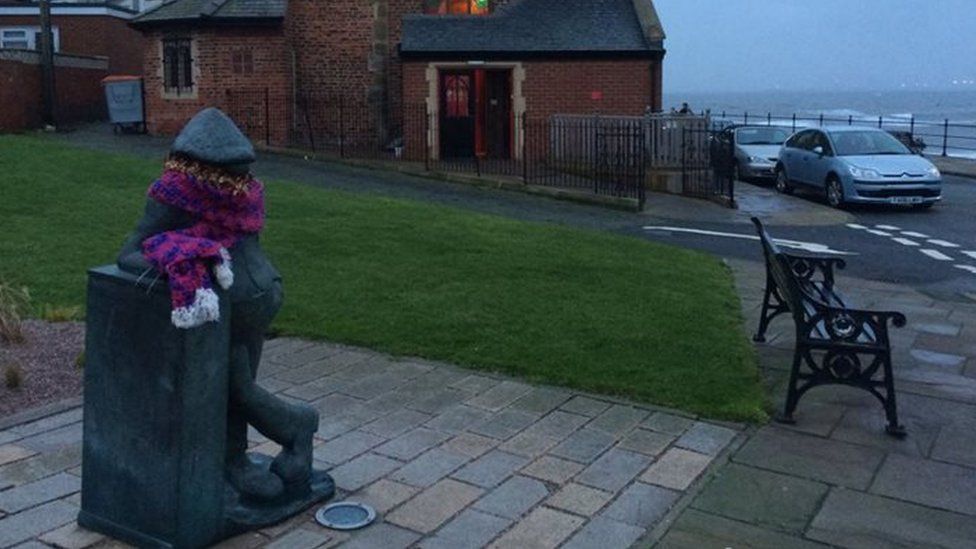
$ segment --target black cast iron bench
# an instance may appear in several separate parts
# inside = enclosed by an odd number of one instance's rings
[[[781,314],[791,312],[796,328],[796,341],[785,407],[777,421],[794,424],[793,414],[801,397],[812,388],[823,385],[838,384],[866,390],[881,401],[887,418],[886,433],[902,438],[906,432],[898,421],[888,329],[888,324],[903,328],[907,321],[903,313],[853,309],[835,288],[834,269],[843,269],[846,265],[844,260],[836,257],[792,254],[780,250],[758,218],[752,218],[762,243],[766,267],[766,285],[759,327],[754,339],[757,343],[765,341],[765,334],[771,320]]]

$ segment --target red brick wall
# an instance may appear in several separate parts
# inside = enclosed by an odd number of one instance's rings
[[[549,60],[549,61],[524,61],[525,79],[522,84],[522,93],[526,103],[526,114],[530,120],[544,120],[555,114],[642,115],[648,106],[660,105],[661,89],[653,84],[660,81],[651,78],[659,71],[660,62],[644,60]],[[408,107],[423,104],[428,97],[429,85],[426,79],[427,62],[410,61],[404,64],[402,85],[403,103]],[[424,144],[415,145],[411,143],[424,133],[423,118],[416,117],[405,120],[404,129],[408,154],[414,155]]]
[[[189,119],[203,108],[213,106],[224,109],[255,142],[264,142],[268,136],[272,145],[283,145],[287,143],[291,119],[291,65],[282,29],[261,27],[222,28],[155,31],[146,34],[144,56],[147,126],[150,133],[168,135],[176,134]],[[192,37],[195,47],[195,96],[175,98],[166,97],[163,90],[161,40],[169,33]],[[248,74],[234,73],[233,56],[235,52],[249,52],[253,61],[253,71]],[[265,89],[269,90],[267,114],[265,104]]]
[[[290,0],[286,19],[286,29],[296,60],[298,93],[308,93],[319,98],[335,100],[341,96],[346,104],[365,109],[376,71],[385,70],[387,110],[391,129],[396,134],[402,119],[402,67],[397,50],[400,41],[403,15],[422,12],[423,0],[386,0],[377,3],[386,7],[386,24],[374,16],[374,2],[367,0]],[[372,56],[374,43],[380,38],[385,39],[387,44],[385,67]]]
[[[532,118],[545,118],[554,114],[591,114],[640,115],[652,104],[654,95],[651,89],[651,62],[645,60],[593,61],[568,60],[564,61],[532,61],[524,63],[526,75],[523,87],[527,113]]]
[[[39,64],[0,59],[0,105],[5,105],[0,110],[0,131],[18,131],[41,127],[42,121],[41,69]],[[59,125],[69,125],[79,122],[103,119],[107,113],[101,81],[108,73],[103,69],[93,69],[58,66],[55,71],[56,93],[55,121]]]
[[[51,23],[59,29],[60,53],[91,56],[103,56],[109,58],[109,73],[114,74],[123,74],[140,75],[142,71],[142,57],[141,34],[128,26],[127,21],[116,17],[91,15],[87,16],[54,15]],[[34,16],[1,16],[0,26],[12,26],[21,25],[38,26],[38,19]]]
[[[371,50],[374,18],[371,2],[364,0],[291,0],[288,4],[288,12],[286,16],[286,30],[296,60],[298,90],[303,93],[307,92],[322,96],[343,96],[349,101],[365,101],[367,92],[372,80],[369,68],[369,55]]]
[[[656,61],[638,60],[601,61],[567,60],[563,61],[528,61],[523,63],[525,74],[522,90],[527,112],[531,118],[544,118],[554,114],[595,114],[634,115],[643,114],[646,107],[660,104],[661,90],[653,85],[652,77],[660,63]],[[427,99],[429,90],[426,76],[427,62],[418,62],[405,63],[402,88],[405,105],[422,104]]]

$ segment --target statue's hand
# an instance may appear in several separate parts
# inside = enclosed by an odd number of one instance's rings
[[[138,250],[136,251],[120,255],[118,259],[118,267],[123,271],[140,276],[149,271],[153,271],[154,269]]]

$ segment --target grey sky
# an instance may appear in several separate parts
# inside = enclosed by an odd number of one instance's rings
[[[921,87],[976,90],[976,0],[654,0],[666,31],[665,92],[749,91],[778,89],[799,90],[885,90]]]

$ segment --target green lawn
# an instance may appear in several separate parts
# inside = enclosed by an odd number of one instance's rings
[[[422,203],[348,194],[274,180],[268,184],[268,223],[263,242],[285,278],[286,303],[275,324],[282,333],[364,346],[401,355],[419,356],[521,376],[526,379],[637,399],[726,419],[759,420],[765,416],[755,357],[742,331],[739,307],[730,276],[718,260],[704,254],[613,235],[517,221]],[[140,216],[145,189],[161,168],[156,162],[72,148],[46,138],[0,136],[0,277],[29,286],[37,305],[80,305],[84,303],[85,268],[112,261],[127,231]]]

